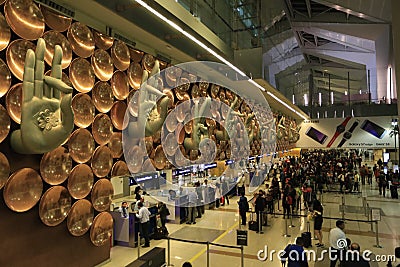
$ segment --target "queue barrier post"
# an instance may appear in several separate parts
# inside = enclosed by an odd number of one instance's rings
[[[373,246],[377,248],[382,248],[382,246],[380,246],[379,241],[379,234],[378,225],[378,221],[375,221],[376,227],[376,232],[375,230],[376,236],[376,245]]]
[[[241,246],[241,267],[244,267],[244,246]]]
[[[259,225],[258,226],[259,234],[263,234],[262,227],[262,211],[259,211],[258,216]]]
[[[292,236],[288,234],[288,228],[287,217],[285,217],[284,221],[285,219],[285,234],[282,236],[286,237],[290,237]]]
[[[170,238],[168,238],[167,241],[167,247],[168,249],[167,254],[168,252],[167,257],[167,262],[168,266],[171,266],[171,261],[170,263],[171,257],[171,251]]]
[[[209,265],[210,261],[209,260],[210,246],[210,242],[207,242],[207,249],[206,253],[208,254],[206,254],[207,260],[207,267],[211,266]]]
[[[140,231],[138,234],[138,238],[137,253],[138,253],[137,257],[139,260],[140,256],[140,252],[141,240]]]

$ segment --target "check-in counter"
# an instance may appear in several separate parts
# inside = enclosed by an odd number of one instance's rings
[[[136,216],[136,213],[129,212],[129,218],[124,218],[121,216],[121,212],[117,211],[110,211],[111,214],[114,220],[114,232],[113,237],[114,241],[114,245],[124,246],[131,247],[136,247],[138,244],[138,236],[140,224],[139,225],[139,220]],[[150,239],[154,231],[156,224],[157,206],[150,206],[148,208],[151,213],[149,231]]]

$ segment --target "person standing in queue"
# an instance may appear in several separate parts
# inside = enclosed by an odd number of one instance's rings
[[[239,213],[241,217],[241,223],[242,225],[246,225],[246,214],[249,210],[249,206],[247,198],[245,196],[244,192],[241,192],[241,196],[238,202],[239,209]]]
[[[137,214],[136,215],[137,218],[140,219],[140,231],[141,235],[145,240],[145,244],[142,246],[145,247],[150,247],[149,233],[149,229],[150,211],[149,211],[146,206],[145,208],[143,202],[139,202],[138,204],[139,210]]]
[[[347,241],[348,243],[346,236],[344,232],[345,224],[345,222],[341,220],[337,220],[339,221],[336,221],[336,227],[330,230],[329,236],[330,250],[330,257],[331,261],[330,263],[330,267],[336,267],[336,264],[339,259],[340,262],[340,267],[343,267],[343,259],[345,250],[348,246]]]

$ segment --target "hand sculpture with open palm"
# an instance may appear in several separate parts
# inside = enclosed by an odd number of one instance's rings
[[[64,143],[72,131],[74,126],[74,116],[71,105],[72,93],[73,89],[66,84],[61,80],[62,74],[61,62],[62,60],[62,50],[60,46],[55,46],[51,72],[51,76],[44,76],[44,64],[45,42],[41,37],[37,43],[36,52],[29,49],[26,55],[24,69],[22,93],[21,123],[20,129],[13,132],[11,136],[11,145],[13,150],[21,154],[38,154],[45,153],[54,149]],[[60,93],[64,93],[63,97]]]
[[[227,141],[231,138],[234,138],[234,136],[229,136],[229,134],[235,134],[234,129],[235,124],[236,126],[236,117],[232,116],[244,117],[244,114],[241,113],[237,111],[235,111],[235,109],[239,101],[239,99],[236,95],[234,99],[229,108],[225,119],[225,127],[222,129],[215,132],[216,139],[219,140],[223,141]]]
[[[158,60],[157,59],[150,75],[145,71],[143,72],[142,79],[142,83],[141,88],[139,92],[138,111],[137,121],[129,123],[128,133],[132,137],[143,137],[141,133],[145,129],[145,136],[153,136],[157,131],[161,129],[167,115],[168,106],[170,99],[162,92],[158,88],[158,79],[160,75],[160,69]],[[161,97],[159,108],[156,104],[157,100]]]

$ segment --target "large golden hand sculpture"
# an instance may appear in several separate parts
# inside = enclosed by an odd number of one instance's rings
[[[205,119],[203,117],[204,115],[206,110],[210,108],[211,99],[207,97],[199,108],[199,102],[195,102],[195,112],[193,122],[193,128],[192,133],[190,138],[185,138],[184,143],[184,145],[185,149],[190,150],[195,150],[199,149],[199,145],[201,141],[202,137],[202,135],[206,135],[208,131],[208,128],[201,122]]]
[[[62,60],[62,50],[60,46],[55,47],[53,59],[52,63],[51,76],[44,76],[44,64],[45,42],[41,37],[37,43],[36,53],[29,49],[26,55],[24,69],[22,95],[21,122],[20,130],[14,131],[11,136],[11,146],[17,152],[23,154],[41,154],[52,150],[64,143],[72,131],[74,126],[74,116],[71,105],[72,93],[73,89],[66,84],[61,80],[62,74],[61,62]],[[61,92],[65,94],[61,97]]]
[[[243,116],[245,115],[237,111],[234,111],[239,100],[237,96],[235,96],[234,100],[231,104],[229,109],[228,110],[225,120],[225,128],[221,130],[217,130],[215,133],[216,139],[221,141],[225,141],[229,140],[229,134],[227,133],[234,133],[233,126],[234,128],[235,122],[234,118],[232,118],[232,114],[233,115],[241,117],[245,117]],[[233,138],[232,135],[231,138]]]
[[[129,123],[129,136],[141,136],[140,130],[141,132],[145,128],[145,136],[150,136],[154,135],[157,131],[161,129],[167,115],[169,101],[170,101],[168,97],[158,89],[158,78],[160,74],[159,62],[157,59],[150,75],[145,70],[142,76],[142,87],[139,93],[139,104],[137,121]],[[159,104],[159,109],[156,104],[158,98],[162,97]]]

